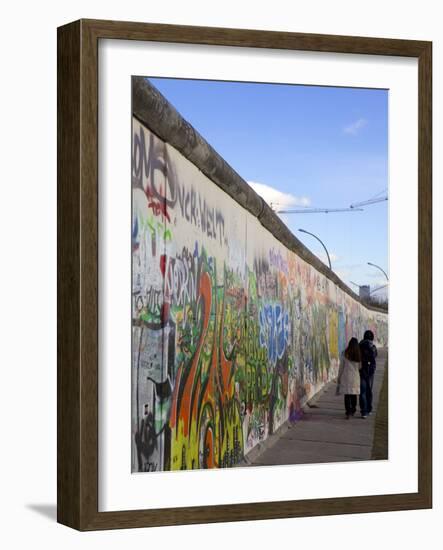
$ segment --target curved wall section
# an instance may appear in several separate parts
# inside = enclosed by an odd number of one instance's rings
[[[134,117],[132,179],[133,206],[132,245],[133,260],[132,317],[133,345],[132,378],[132,472],[236,466],[252,448],[265,439],[287,420],[296,421],[300,416],[303,404],[337,374],[339,354],[351,336],[361,338],[365,329],[373,329],[379,345],[387,345],[387,314],[364,307],[353,293],[317,259],[310,261],[310,253],[293,238],[294,245],[287,246],[264,226],[260,216],[240,204],[179,151]],[[260,203],[245,190],[251,204]]]

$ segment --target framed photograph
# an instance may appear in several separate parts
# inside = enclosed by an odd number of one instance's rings
[[[58,28],[58,522],[80,530],[91,530],[430,508],[432,504],[432,124],[432,46],[431,42],[90,20],[81,20]]]

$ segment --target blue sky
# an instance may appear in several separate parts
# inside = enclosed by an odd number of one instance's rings
[[[240,175],[268,200],[287,208],[304,206],[324,208],[348,207],[351,203],[368,199],[388,189],[388,90],[383,90],[191,80],[148,78],[158,89]],[[368,260],[388,271],[388,205],[386,201],[365,207],[364,212],[317,214],[294,214],[281,216],[286,224],[300,240],[325,262],[325,256],[320,244],[313,238],[297,231],[302,228],[319,236],[325,244],[331,256],[333,270],[347,283],[369,284],[374,288],[387,282],[381,272],[367,265]]]

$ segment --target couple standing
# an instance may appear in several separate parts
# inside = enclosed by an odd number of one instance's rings
[[[337,381],[337,394],[343,393],[347,420],[355,414],[357,406],[357,397],[359,394],[359,404],[362,418],[366,418],[372,411],[372,390],[376,363],[377,349],[373,342],[374,336],[372,331],[366,329],[363,340],[359,343],[356,337],[351,338],[346,349],[341,356],[340,364]]]

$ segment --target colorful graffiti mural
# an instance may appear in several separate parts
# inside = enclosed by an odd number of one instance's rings
[[[351,336],[361,336],[367,327],[374,331],[379,344],[387,344],[387,316],[367,309],[280,243],[250,214],[238,205],[178,152],[133,118],[132,192],[133,196],[132,236],[132,350],[132,471],[139,472],[235,466],[258,443],[265,439],[287,420],[296,420],[305,401],[337,373],[339,354]]]

